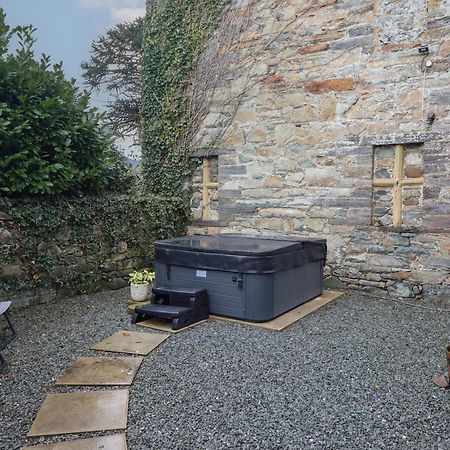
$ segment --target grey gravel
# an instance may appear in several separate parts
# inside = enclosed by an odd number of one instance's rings
[[[432,376],[445,371],[444,347],[450,340],[450,313],[420,309],[383,299],[370,299],[351,293],[335,301],[282,332],[272,332],[224,322],[209,322],[173,336],[145,359],[131,390],[127,437],[130,450],[151,449],[373,449],[450,449],[450,390],[439,389],[432,384]],[[149,331],[132,325],[125,305],[127,289],[81,297],[50,305],[32,307],[12,314],[19,336],[3,354],[10,364],[7,372],[0,376],[0,446],[2,450],[16,449],[39,442],[52,442],[80,437],[75,435],[34,440],[25,436],[47,393],[64,391],[52,385],[76,357],[94,354],[88,347],[119,329]]]

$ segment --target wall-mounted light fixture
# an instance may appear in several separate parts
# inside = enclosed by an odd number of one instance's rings
[[[434,112],[430,112],[429,114],[428,112],[427,118],[426,120],[427,124],[431,126],[434,123],[436,116]]]

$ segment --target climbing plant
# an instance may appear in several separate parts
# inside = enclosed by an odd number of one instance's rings
[[[189,89],[199,56],[207,39],[215,29],[227,0],[148,0],[144,31],[142,79],[143,96],[142,101],[142,114],[144,121],[144,130],[142,146],[142,160],[147,189],[154,194],[172,197],[181,197],[185,191],[186,181],[192,169],[192,162],[189,157],[191,140],[196,131],[193,124],[189,93]]]
[[[90,292],[109,287],[112,277],[127,277],[130,270],[152,264],[154,239],[163,239],[186,233],[187,211],[182,201],[166,200],[149,196],[114,193],[110,195],[66,198],[51,197],[35,199],[8,199],[0,197],[0,284],[11,292],[39,288],[48,288],[72,294]]]

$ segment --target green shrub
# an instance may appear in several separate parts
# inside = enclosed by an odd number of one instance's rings
[[[43,55],[39,61],[35,59],[33,49],[34,42],[32,26],[18,27],[12,30],[6,25],[4,12],[0,8],[0,191],[9,196],[26,195],[57,194],[77,192],[96,192],[107,185],[108,179],[120,163],[112,148],[109,135],[101,124],[101,116],[96,109],[89,107],[89,95],[85,92],[80,92],[74,83],[65,79],[61,63],[50,67],[49,57]],[[12,37],[18,40],[18,48],[14,54],[8,53]]]

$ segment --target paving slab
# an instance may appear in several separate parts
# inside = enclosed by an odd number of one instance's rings
[[[102,351],[113,352],[128,353],[140,355],[147,355],[157,347],[170,336],[167,334],[162,334],[144,333],[128,331],[124,331],[122,330],[115,333],[92,347],[93,350]]]
[[[126,438],[125,434],[117,434],[115,435],[105,436],[86,439],[79,439],[70,441],[51,444],[22,447],[21,450],[127,450]]]
[[[131,385],[138,370],[143,360],[143,357],[79,357],[55,384],[58,385],[77,385],[75,386],[90,385]]]
[[[33,437],[64,434],[126,429],[127,424],[129,389],[120,389],[122,390],[87,392],[61,393],[47,394],[44,402],[28,433],[28,437]]]

